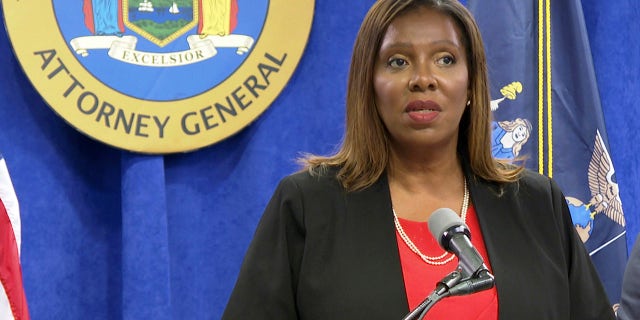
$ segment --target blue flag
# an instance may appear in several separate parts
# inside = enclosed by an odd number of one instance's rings
[[[580,0],[468,0],[467,6],[477,19],[486,46],[491,90],[493,117],[493,155],[505,159],[525,158],[524,163],[528,168],[555,179],[564,191],[574,224],[596,267],[612,303],[619,302],[622,277],[627,258],[625,221],[609,147],[581,4]]]

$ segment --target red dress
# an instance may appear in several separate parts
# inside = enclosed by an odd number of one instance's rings
[[[457,258],[443,265],[437,266],[425,263],[420,257],[409,249],[396,230],[396,236],[398,245],[406,292],[410,309],[411,311],[422,302],[435,288],[436,283],[455,269],[459,263]],[[448,297],[437,302],[428,312],[424,319],[498,320],[498,303],[496,287],[469,295]],[[427,222],[417,222],[399,218],[400,223],[406,234],[422,253],[428,256],[440,256],[444,251],[430,233]],[[466,223],[471,233],[471,241],[484,260],[490,271],[491,268],[476,214],[475,210],[471,204],[467,212]]]

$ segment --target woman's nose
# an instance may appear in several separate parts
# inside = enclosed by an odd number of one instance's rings
[[[409,89],[412,91],[418,91],[435,90],[437,87],[437,79],[430,68],[427,66],[415,66],[412,76],[409,82]]]

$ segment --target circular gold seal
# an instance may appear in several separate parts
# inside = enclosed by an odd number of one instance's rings
[[[256,119],[277,97],[292,75],[304,51],[312,24],[314,0],[89,0],[74,1],[54,0],[50,1],[2,1],[5,22],[12,45],[20,63],[36,89],[55,112],[79,131],[112,146],[136,152],[158,154],[190,151],[213,144],[234,134]]]

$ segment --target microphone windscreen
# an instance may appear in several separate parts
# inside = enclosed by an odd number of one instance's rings
[[[468,229],[468,228],[461,218],[450,208],[439,208],[432,213],[428,220],[428,226],[430,231],[432,235],[438,242],[440,246],[446,250],[446,246],[442,242],[443,238],[443,234],[449,229],[453,227],[462,226]]]

